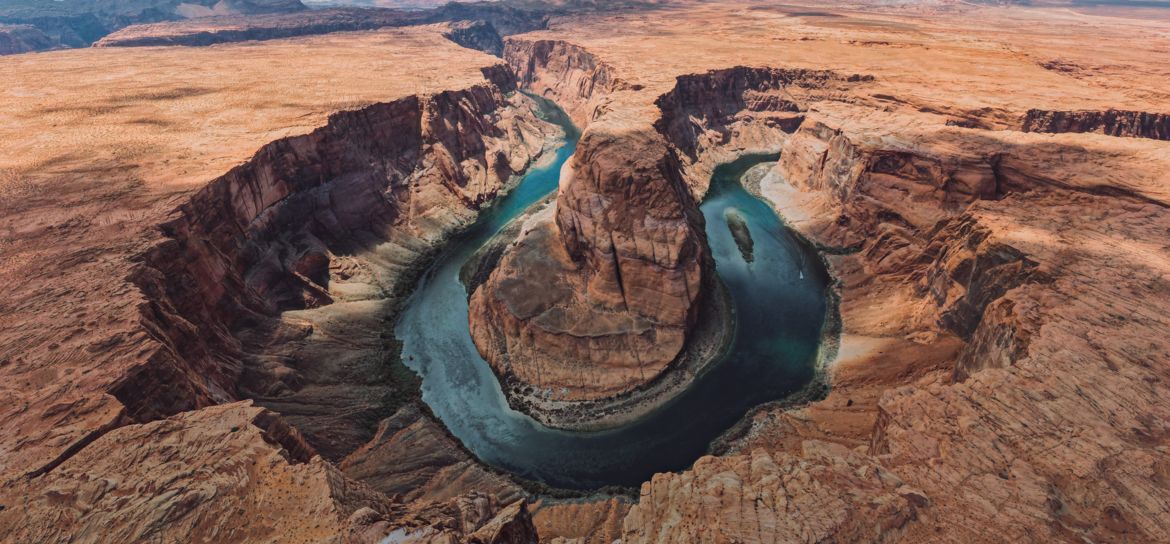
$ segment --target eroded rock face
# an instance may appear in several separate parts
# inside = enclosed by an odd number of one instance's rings
[[[542,96],[553,98],[566,111],[577,126],[585,127],[608,110],[609,93],[632,88],[630,84],[620,78],[613,67],[607,64],[585,49],[560,40],[509,40],[505,41],[504,57],[515,72],[520,86]]]
[[[702,218],[677,174],[677,168],[660,135],[652,131],[631,132],[596,122],[583,136],[574,157],[565,165],[553,222],[537,222],[500,261],[499,266],[471,298],[471,331],[481,352],[499,373],[566,399],[598,398],[622,393],[653,379],[681,352],[702,296],[700,286],[710,267],[702,232]]]
[[[262,149],[251,162],[237,168],[191,198],[174,221],[163,227],[173,240],[149,252],[135,280],[157,302],[144,310],[163,336],[185,344],[172,352],[183,358],[146,367],[125,383],[133,417],[140,420],[232,397],[241,362],[226,367],[223,363],[243,355],[230,331],[244,320],[274,315],[283,310],[317,306],[334,301],[328,289],[332,254],[391,237],[400,231],[432,241],[467,218],[474,208],[491,197],[533,155],[486,151],[488,146],[525,147],[522,141],[508,141],[511,134],[482,118],[507,102],[498,86],[486,85],[424,99],[414,97],[333,116],[328,126],[308,135],[275,142]],[[164,401],[150,393],[152,383],[169,388]],[[182,383],[210,384],[207,389],[175,390]],[[199,379],[176,379],[186,368],[201,375]],[[195,362],[214,350],[217,362]],[[176,319],[199,328],[192,331],[171,323]]]
[[[33,480],[18,481],[1,489],[0,537],[10,542],[209,541],[329,541],[395,514],[399,510],[386,497],[363,484],[345,478],[338,469],[315,455],[294,430],[282,424],[278,416],[244,401],[187,413],[172,419],[124,427],[106,434],[50,473]],[[365,519],[350,519],[360,509],[370,513]]]
[[[689,470],[681,474],[659,474],[642,486],[640,500],[625,519],[622,543],[742,542],[747,543],[798,542],[876,542],[894,540],[904,526],[916,518],[917,509],[929,505],[929,498],[871,460],[837,444],[805,441],[800,457],[756,451],[747,454],[702,458]]]
[[[874,78],[860,75],[843,76],[831,71],[749,67],[741,66],[704,73],[678,76],[674,88],[654,101],[662,114],[654,125],[678,151],[684,177],[697,199],[705,194],[715,167],[749,153],[776,153],[785,139],[802,125],[809,104],[855,89]]]
[[[1119,110],[1093,111],[1049,111],[1034,109],[1028,111],[1023,120],[1022,129],[1027,132],[1060,133],[1098,133],[1115,136],[1148,138],[1162,140],[1170,140],[1170,114]]]
[[[172,239],[149,252],[134,279],[154,302],[144,307],[144,318],[174,349],[162,351],[113,389],[133,419],[142,421],[243,396],[256,396],[286,412],[330,459],[342,456],[373,436],[373,424],[388,408],[376,399],[404,395],[386,381],[366,382],[384,373],[379,355],[389,349],[376,328],[394,307],[370,302],[347,309],[374,320],[370,328],[336,332],[351,338],[328,353],[301,342],[313,328],[313,314],[274,323],[280,312],[381,298],[404,289],[414,264],[455,228],[472,220],[476,209],[491,198],[544,148],[547,126],[534,118],[522,95],[505,96],[505,88],[489,83],[465,90],[399,100],[333,116],[327,126],[311,134],[270,143],[250,162],[237,168],[192,197],[175,220],[164,227]],[[340,395],[350,401],[315,414],[298,406],[336,403]],[[336,385],[340,382],[362,388],[357,395],[314,384]],[[364,415],[338,422],[332,414],[339,410]],[[317,326],[321,340],[331,339],[329,321]],[[507,74],[488,74],[506,86]],[[239,329],[253,330],[241,344]],[[285,350],[272,353],[269,342]]]
[[[522,497],[522,491],[505,476],[490,472],[475,461],[446,431],[446,430],[415,403],[406,405],[392,416],[382,421],[374,438],[347,457],[340,465],[342,472],[352,479],[364,482],[386,495],[403,501],[424,504],[444,502],[457,497],[471,489],[505,505]]]

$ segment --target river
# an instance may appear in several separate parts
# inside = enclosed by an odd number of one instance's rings
[[[480,357],[468,330],[468,296],[459,276],[462,265],[506,224],[556,189],[561,167],[575,149],[579,133],[550,102],[544,106],[550,119],[565,128],[569,136],[550,163],[531,169],[513,190],[486,209],[469,229],[454,240],[423,277],[400,316],[394,333],[403,343],[403,361],[422,377],[422,399],[454,435],[483,462],[522,477],[562,489],[589,490],[609,486],[635,487],[655,473],[685,469],[706,452],[710,443],[757,405],[789,396],[812,381],[826,310],[827,275],[814,251],[791,234],[769,205],[748,193],[738,181],[743,173],[766,157],[750,156],[717,168],[701,208],[718,274],[731,293],[736,319],[734,337],[726,354],[677,397],[643,419],[616,429],[597,432],[571,432],[548,428],[508,406],[500,386],[488,364]],[[753,240],[753,260],[746,261],[733,238],[725,216],[732,207],[744,219]]]

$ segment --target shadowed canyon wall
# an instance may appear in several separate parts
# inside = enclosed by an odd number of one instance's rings
[[[613,69],[579,47],[564,42],[508,40],[504,55],[529,91],[552,96],[586,127],[576,154],[564,168],[553,221],[538,222],[504,256],[490,277],[472,296],[472,333],[482,354],[516,391],[528,387],[563,400],[596,399],[627,393],[657,379],[684,352],[707,293],[717,292],[698,206],[715,165],[747,152],[772,152],[801,124],[806,101],[866,80],[857,76],[846,78],[830,72],[739,67],[679,78],[674,89],[657,99],[656,116],[644,119],[608,113],[641,88],[623,82]]]
[[[532,534],[531,520],[513,485],[481,469],[410,400],[417,398],[417,381],[388,374],[398,364],[395,344],[384,336],[391,318],[426,261],[446,237],[475,218],[478,211],[558,138],[559,129],[537,118],[534,104],[514,88],[514,76],[504,64],[484,68],[484,82],[462,89],[406,98],[333,114],[321,129],[266,144],[249,160],[186,198],[161,229],[160,243],[137,257],[129,278],[143,293],[138,326],[145,331],[141,362],[108,388],[122,409],[113,422],[93,432],[4,492],[27,495],[44,485],[102,507],[72,509],[68,520],[51,517],[53,496],[19,506],[5,499],[3,537],[32,542],[88,534],[135,540],[178,534],[216,539],[323,539],[346,533],[352,541],[379,540],[395,526],[413,527],[439,538],[500,543]],[[437,459],[406,466],[400,455],[380,463],[381,482],[429,474],[426,513],[409,510],[403,497],[358,481],[333,464],[377,436],[379,422],[405,402],[395,424],[435,429],[428,443],[416,434],[412,443],[420,449],[443,450]],[[191,470],[186,463],[221,474],[244,475],[237,484],[217,480],[165,498],[107,504],[101,497],[117,484],[90,490],[96,458],[113,451],[135,451],[135,463],[102,471],[103,477],[148,482]],[[314,529],[256,522],[252,503],[316,518]],[[498,492],[478,498],[464,494],[475,473]]]
[[[1162,259],[1141,240],[1166,225],[1165,153],[1159,115],[1136,113],[994,112],[1003,119],[1028,119],[1018,132],[1001,120],[984,130],[959,126],[949,114],[889,105],[905,103],[887,94],[867,95],[868,76],[821,77],[824,85],[847,93],[808,91],[797,83],[784,89],[804,100],[760,89],[761,71],[716,80],[729,70],[679,78],[678,88],[656,101],[663,115],[657,121],[692,191],[701,196],[705,186],[704,158],[752,150],[756,141],[782,157],[755,187],[796,229],[822,247],[840,283],[844,335],[882,339],[900,361],[878,353],[845,354],[874,365],[924,364],[923,370],[907,367],[847,418],[859,418],[857,439],[815,431],[821,413],[846,400],[834,397],[791,415],[783,408],[762,408],[720,456],[704,458],[683,474],[661,474],[643,486],[640,500],[625,519],[623,542],[722,540],[767,543],[799,534],[811,539],[931,540],[946,526],[949,540],[985,541],[987,536],[961,527],[1000,526],[1002,538],[1035,539],[1036,519],[1049,528],[1052,538],[1159,541],[1167,536],[1156,519],[1170,501],[1162,482],[1166,458],[1156,445],[1167,408],[1155,358],[1169,348],[1156,332],[1165,321],[1139,308],[1165,301]],[[642,103],[628,97],[638,88],[582,47],[550,41],[511,40],[505,54],[529,88],[575,105],[578,118],[605,126],[608,119],[654,121],[641,115]],[[1063,433],[1074,417],[1094,430],[1073,440]],[[1011,509],[988,507],[988,496],[1010,500]],[[571,171],[562,182],[562,195],[581,179]],[[598,97],[595,82],[622,81]],[[1092,333],[1106,322],[1118,335]],[[1032,136],[1023,132],[1079,133]]]

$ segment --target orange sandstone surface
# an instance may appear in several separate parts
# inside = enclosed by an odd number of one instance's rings
[[[979,6],[952,4],[798,6],[756,2],[678,2],[552,19],[550,29],[506,38],[504,61],[454,45],[430,27],[194,48],[112,48],[0,57],[0,280],[0,541],[255,541],[588,542],[1162,542],[1170,540],[1170,334],[1170,89],[1170,26],[1167,18],[1135,17],[1133,9]],[[506,352],[513,376],[599,399],[668,373],[707,299],[691,289],[713,273],[693,215],[715,166],[750,151],[780,152],[781,160],[753,169],[744,182],[823,252],[837,283],[840,335],[827,339],[827,397],[798,407],[762,406],[686,471],[654,475],[635,499],[536,500],[507,478],[474,462],[417,403],[417,385],[383,370],[393,340],[381,336],[419,263],[555,139],[556,131],[536,118],[517,86],[561,103],[584,131],[578,152],[563,173],[555,211],[537,216],[473,296],[471,328],[487,360]]]
[[[1170,199],[1167,73],[1170,39],[1165,22],[1058,9],[937,6],[864,9],[697,3],[617,16],[554,21],[549,30],[509,38],[505,55],[530,90],[558,99],[586,129],[579,158],[596,130],[616,149],[626,137],[641,161],[643,133],[662,134],[695,201],[702,197],[713,166],[745,152],[781,152],[781,159],[749,183],[798,231],[823,248],[839,284],[841,336],[826,369],[831,391],[826,399],[793,409],[761,407],[688,471],[655,476],[625,519],[623,542],[938,541],[1165,540],[1170,503],[1165,446],[1167,331],[1167,233]],[[558,207],[581,186],[597,191],[596,178],[572,169],[562,179]],[[523,319],[506,288],[500,288],[492,311]],[[606,217],[623,197],[605,190],[593,217]],[[559,217],[547,227],[571,248],[573,236]],[[524,267],[502,268],[494,273],[507,283],[526,276]],[[546,326],[537,318],[517,335],[527,339]]]
[[[553,133],[515,92],[500,59],[457,46],[430,27],[196,48],[91,49],[5,57],[0,129],[0,277],[8,287],[0,305],[0,505],[0,540],[14,542],[208,539],[218,541],[317,541],[367,538],[378,541],[396,525],[442,525],[434,533],[471,534],[494,517],[498,500],[453,499],[449,509],[412,523],[384,492],[347,478],[332,464],[373,436],[387,394],[412,399],[418,385],[345,384],[343,376],[368,373],[374,381],[387,379],[379,356],[387,304],[378,293],[396,291],[406,271],[537,155]],[[443,448],[467,456],[441,432],[421,448]],[[280,410],[284,417],[236,401],[245,398]],[[281,310],[309,311],[279,319]],[[288,215],[302,231],[288,231]]]

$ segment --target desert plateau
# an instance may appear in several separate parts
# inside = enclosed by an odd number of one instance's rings
[[[843,1],[597,0],[0,0],[0,517],[0,543],[222,543],[525,544],[1170,542],[1170,3],[1159,0],[849,0]]]

